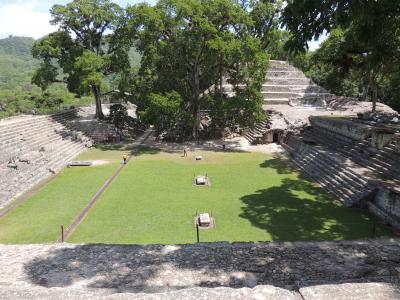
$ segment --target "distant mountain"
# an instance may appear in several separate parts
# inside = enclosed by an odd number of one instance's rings
[[[20,86],[23,89],[31,89],[30,80],[35,68],[37,67],[38,63],[31,55],[31,48],[34,42],[34,39],[26,37],[9,37],[4,39],[0,39],[0,89],[13,89]]]
[[[0,53],[3,54],[14,55],[22,57],[31,56],[31,48],[35,40],[33,38],[27,37],[18,37],[10,36],[10,37],[2,39],[0,39]]]
[[[39,61],[33,58],[31,54],[31,49],[35,41],[34,38],[11,36],[0,40],[0,118],[21,113],[30,112],[35,104],[34,99],[39,99],[42,95],[40,89],[31,83],[31,78],[35,70],[39,66]],[[72,94],[68,92],[65,85],[55,84],[50,87],[48,92],[56,97],[63,98],[64,104],[73,105],[85,104],[92,102],[92,97],[87,97],[77,98]],[[140,63],[140,56],[136,49],[132,48],[129,54],[132,66],[137,68]],[[105,83],[112,86],[112,77]],[[38,110],[45,112],[44,107]]]
[[[31,77],[39,62],[32,57],[31,53],[31,49],[35,41],[33,38],[25,37],[10,36],[9,38],[0,39],[0,89],[12,89],[20,87],[24,90],[33,88],[31,85]],[[132,66],[138,67],[140,63],[140,56],[136,49],[132,48],[129,54]]]

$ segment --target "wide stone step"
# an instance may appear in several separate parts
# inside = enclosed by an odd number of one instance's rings
[[[272,99],[280,99],[295,98],[300,97],[300,95],[299,93],[285,92],[262,92],[262,94],[265,100]]]
[[[326,132],[317,131],[313,130],[306,133],[305,135],[308,139],[312,139],[317,142],[328,146],[342,153],[362,166],[386,176],[392,176],[395,178],[400,178],[400,175],[398,171],[400,156],[394,155],[391,157],[384,154],[388,153],[384,150],[380,150],[374,149],[373,153],[368,141],[356,141],[344,138],[339,135]],[[331,137],[333,134],[334,138]]]
[[[19,166],[17,171],[9,168],[9,173],[16,173],[16,177],[10,177],[11,174],[8,174],[8,181],[14,181],[18,179],[22,176],[23,177],[25,172],[33,172],[45,164],[50,161],[57,160],[61,160],[65,159],[65,154],[69,152],[70,150],[79,147],[83,147],[80,144],[72,142],[63,142],[52,146],[49,151],[42,154],[44,155],[39,156],[34,160],[32,160],[29,164],[21,163],[17,163]],[[62,155],[59,154],[62,153]]]
[[[289,138],[287,142],[292,152],[295,156],[299,156],[303,155],[303,160],[306,154],[306,158],[310,164],[318,165],[318,167],[321,173],[321,176],[325,176],[327,174],[334,179],[339,182],[343,182],[344,187],[345,186],[352,192],[353,189],[359,191],[360,193],[365,189],[366,192],[370,192],[369,188],[365,188],[370,184],[366,180],[362,179],[360,175],[352,171],[345,166],[341,164],[339,165],[336,161],[331,159],[332,154],[328,154],[322,153],[318,150],[311,146],[310,146],[304,150],[303,148],[303,153],[299,153],[298,147],[299,141],[295,141],[293,138]]]
[[[332,139],[325,135],[322,134],[318,135],[314,135],[315,139],[322,143],[328,144],[355,161],[363,166],[383,174],[390,172],[396,175],[396,171],[398,166],[398,161],[393,157],[385,156],[385,151],[381,150],[381,151],[376,150],[375,149],[376,153],[371,153],[367,151],[370,147],[368,141],[359,142],[347,144],[345,141],[342,141],[338,138]]]
[[[315,153],[311,152],[309,155],[315,160],[311,163],[315,163],[322,172],[323,172],[324,176],[328,176],[328,177],[333,179],[341,184],[343,188],[347,189],[351,192],[355,191],[360,192],[365,188],[366,184],[362,184],[358,181],[355,180],[354,176],[349,176],[350,172],[345,169],[342,165],[338,165],[334,160],[330,160],[319,153]],[[346,170],[346,173],[341,171]]]
[[[311,79],[300,77],[302,78],[297,77],[293,77],[289,78],[290,77],[285,78],[277,77],[271,77],[267,78],[267,84],[274,85],[303,85],[314,84],[314,83]]]
[[[26,130],[39,125],[51,123],[55,124],[60,123],[64,123],[75,118],[76,111],[70,111],[72,112],[49,116],[40,116],[29,118],[27,118],[17,122],[9,123],[5,122],[5,123],[0,125],[0,138],[7,134],[12,133],[16,131],[20,131],[22,132]]]
[[[292,92],[296,93],[315,92],[322,92],[326,91],[322,88],[316,85],[278,85],[264,84],[262,87],[262,91],[269,92],[287,92],[291,93]]]
[[[52,120],[48,120],[48,121],[37,123],[39,124],[30,124],[29,126],[11,130],[0,137],[0,142],[4,143],[9,141],[13,139],[17,139],[21,137],[22,136],[28,138],[35,135],[39,132],[44,131],[49,131],[67,128],[63,124],[56,122]]]
[[[293,78],[293,77],[300,78],[307,78],[304,74],[304,73],[298,70],[294,70],[288,71],[290,70],[273,71],[269,70],[267,73],[267,78],[271,78],[275,77],[282,78],[288,78],[286,77]]]
[[[42,131],[37,131],[36,130],[34,134],[23,135],[19,135],[19,136],[1,143],[2,147],[11,149],[16,145],[26,145],[26,147],[30,147],[31,145],[35,145],[38,141],[45,140],[49,137],[54,136],[68,136],[71,132],[64,127],[60,127],[56,129],[54,128],[48,127]]]
[[[264,105],[266,105],[265,109],[263,106],[264,111],[266,109],[268,109],[268,105],[288,105],[290,101],[289,100],[288,98],[282,98],[276,99],[276,98],[274,99],[264,99]]]
[[[347,206],[352,206],[363,196],[363,192],[360,190],[353,192],[352,187],[345,184],[346,181],[334,177],[329,174],[324,166],[317,161],[312,159],[308,157],[306,157],[299,161],[297,160],[298,164],[301,165],[303,170],[317,181],[327,188],[329,192],[340,199],[344,201]]]
[[[48,170],[53,170],[56,172],[60,171],[66,164],[70,160],[72,159],[86,148],[83,145],[75,143],[71,143],[53,152],[53,154],[47,157],[43,157],[41,161],[37,161],[31,164],[30,167],[22,171],[19,174],[8,181],[5,187],[3,183],[0,187],[4,191],[8,191],[8,196],[0,202],[0,208],[5,204],[21,194],[22,192],[27,190],[46,178],[46,177],[53,174]],[[8,188],[11,183],[13,185],[12,189]],[[61,156],[59,155],[60,151],[64,154]]]
[[[305,169],[304,164],[296,160],[292,161],[304,172],[323,187],[324,189],[336,199],[343,203],[344,204],[352,200],[346,195],[344,195],[340,192],[330,183],[325,179],[317,175],[313,172],[311,172]]]
[[[45,135],[40,137],[30,143],[24,144],[26,143],[21,143],[16,145],[12,148],[9,148],[9,150],[5,151],[5,155],[0,156],[0,162],[4,162],[9,160],[12,157],[18,157],[28,151],[39,151],[42,147],[46,148],[47,147],[53,143],[55,143],[59,141],[69,140],[71,139],[67,136],[55,134],[51,135]]]

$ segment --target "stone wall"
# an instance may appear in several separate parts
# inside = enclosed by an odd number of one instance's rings
[[[398,229],[400,229],[400,190],[389,187],[386,187],[382,185],[378,189],[376,194],[374,198],[369,202],[367,204],[368,209],[381,218],[385,223],[389,224]]]
[[[312,126],[323,128],[328,130],[359,141],[369,139],[370,146],[380,150],[391,143],[398,145],[397,148],[400,153],[400,133],[398,133],[394,127],[382,126],[373,126],[360,122],[356,119],[333,117],[321,117],[317,116],[315,117],[310,117],[310,122]],[[399,126],[397,130],[400,130]]]
[[[396,131],[400,129],[393,125],[389,126],[365,124],[357,119],[329,117],[310,117],[312,127],[305,130],[300,138],[291,137],[286,143],[294,155],[294,162],[298,163],[299,167],[306,171],[311,168],[305,164],[318,163],[310,175],[317,181],[321,178],[325,180],[327,187],[331,186],[331,191],[340,198],[344,191],[340,191],[342,185],[349,185],[349,194],[357,192],[361,182],[355,182],[351,185],[350,178],[346,174],[342,175],[343,171],[352,172],[361,180],[365,182],[364,188],[369,187],[372,193],[358,198],[358,202],[353,205],[367,208],[386,223],[400,230],[400,174],[399,170],[400,164],[400,157],[399,146],[400,134]],[[327,162],[329,162],[337,184],[330,182],[330,178],[323,178],[328,171]],[[321,153],[327,154],[325,161],[321,161]],[[304,155],[307,148],[310,153],[311,159]],[[343,204],[349,203],[344,199]]]
[[[329,117],[310,117],[310,122],[312,126],[320,127],[343,135],[350,138],[357,140],[363,140],[367,138],[371,135],[370,131],[370,127],[364,124],[357,124],[346,118],[334,117],[333,118]]]

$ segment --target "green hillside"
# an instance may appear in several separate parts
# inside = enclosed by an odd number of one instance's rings
[[[31,83],[31,77],[39,63],[31,54],[32,45],[36,41],[32,38],[11,36],[0,40],[0,118],[23,113],[29,113],[35,107],[39,112],[46,113],[55,111],[61,107],[59,101],[63,105],[77,105],[91,103],[93,100],[91,96],[78,98],[74,95],[68,92],[64,84],[55,84],[48,89],[48,94],[44,96],[39,88]],[[132,66],[139,66],[140,60],[140,56],[134,48],[129,52],[131,60]]]
[[[11,37],[0,40],[0,89],[11,89],[20,87],[24,90],[29,90],[33,88],[30,83],[30,79],[38,63],[35,59],[32,58],[30,51],[34,42],[34,38],[22,37]]]

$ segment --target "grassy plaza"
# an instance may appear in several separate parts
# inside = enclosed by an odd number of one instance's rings
[[[285,158],[261,153],[205,151],[189,152],[188,157],[182,157],[180,153],[168,153],[153,149],[142,149],[128,164],[95,204],[87,216],[67,241],[74,243],[115,243],[119,244],[180,243],[196,243],[196,233],[194,222],[196,212],[211,212],[216,222],[216,228],[199,231],[201,242],[222,241],[259,241],[332,240],[370,238],[376,223],[375,236],[390,235],[390,231],[366,211],[343,207],[317,185],[296,172]],[[120,165],[124,150],[103,149],[88,150],[76,159],[104,161],[108,163],[87,167],[76,167],[66,168],[55,178],[24,203],[0,220],[0,243],[33,243],[54,242],[60,237],[60,225],[68,226],[77,216],[106,181]],[[193,185],[193,178],[198,175],[208,175],[211,185],[199,187]],[[196,162],[195,155],[202,155],[204,160]]]

